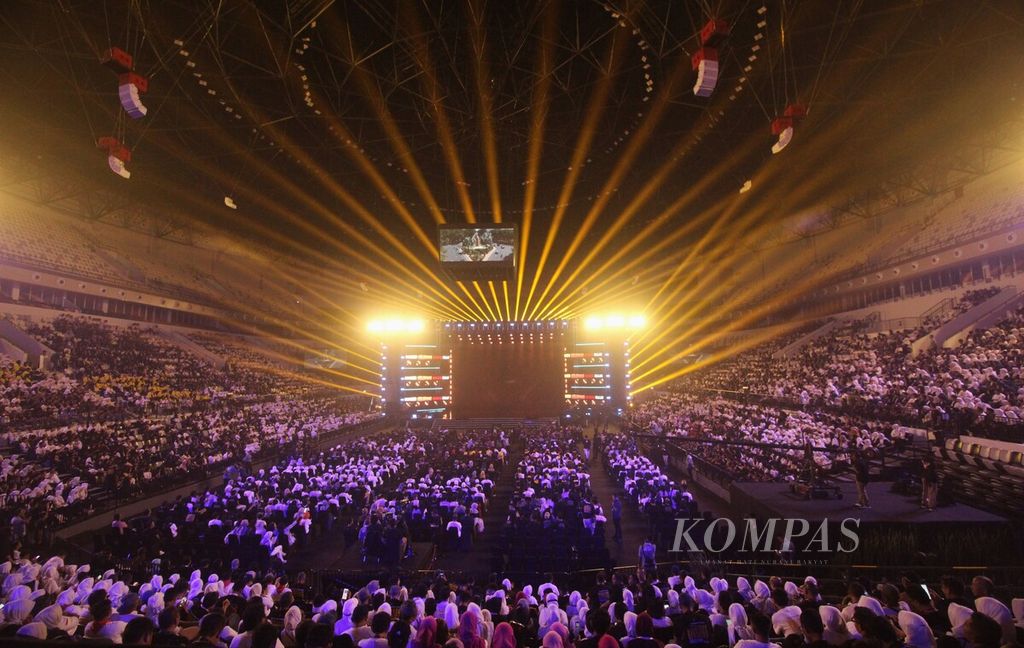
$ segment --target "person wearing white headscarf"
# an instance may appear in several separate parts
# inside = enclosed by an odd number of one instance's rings
[[[69,617],[65,616],[60,605],[54,604],[45,608],[35,615],[34,621],[43,623],[50,632],[58,632],[73,635],[79,624],[79,619],[76,617]]]
[[[771,598],[771,590],[767,583],[759,579],[755,583],[753,589],[754,596],[750,599],[751,604],[759,611],[765,614],[769,614],[773,613],[777,610]]]
[[[576,616],[578,614],[579,606],[582,597],[579,591],[574,590],[570,593],[568,605],[566,611],[567,616],[572,617]]]
[[[1015,625],[1019,628],[1024,629],[1024,598],[1014,598],[1011,602],[1011,607],[1015,621]]]
[[[315,622],[319,622],[319,620],[337,611],[337,601],[333,599],[328,599],[318,608],[313,609],[315,613],[311,619]]]
[[[728,630],[729,644],[734,645],[737,641],[744,640],[752,640],[754,636],[749,627],[748,620],[745,608],[740,603],[732,603],[728,609]]]
[[[670,617],[681,613],[682,609],[680,603],[680,597],[678,592],[674,589],[670,589],[667,594],[667,606],[666,615]]]
[[[947,609],[947,613],[951,627],[951,632],[956,638],[964,638],[963,629],[964,624],[971,618],[972,610],[965,606],[955,603],[950,603]]]
[[[540,609],[538,617],[538,638],[543,638],[550,629],[555,623],[561,623],[568,628],[568,619],[566,613],[558,608],[556,600],[552,600]]]
[[[930,627],[925,619],[916,613],[909,611],[903,610],[898,612],[897,617],[899,625],[905,636],[904,642],[907,647],[914,648],[933,648],[935,645],[935,639]]]
[[[739,593],[745,600],[750,601],[754,596],[754,592],[747,577],[737,577],[736,588]]]
[[[46,640],[48,635],[47,628],[42,622],[33,622],[24,625],[17,630],[16,635],[17,637],[21,637],[39,640]]]
[[[842,612],[843,619],[848,622],[852,621],[857,607],[864,607],[868,609],[877,616],[882,617],[886,616],[881,602],[874,598],[866,595],[861,595],[855,604],[847,605]]]
[[[699,607],[706,612],[711,613],[714,611],[715,601],[714,597],[708,592],[702,589],[698,589],[695,593],[695,599]]]
[[[341,615],[334,625],[334,635],[339,636],[354,626],[352,619],[352,615],[359,603],[358,599],[353,597],[344,601]]]
[[[280,634],[280,642],[287,648],[296,648],[296,641],[295,632],[303,618],[302,610],[297,606],[292,605],[286,612],[283,619],[283,628]]]
[[[839,646],[844,644],[850,640],[850,634],[839,609],[833,606],[823,605],[818,608],[819,613],[824,627],[822,637],[830,646]]]
[[[28,620],[35,606],[35,601],[30,598],[22,598],[6,603],[0,613],[0,621],[15,624],[20,624]]]
[[[1000,601],[992,597],[984,596],[976,599],[975,602],[977,611],[991,618],[1001,625],[1002,631],[1002,639],[1004,644],[1011,645],[1016,643],[1016,632],[1013,621],[1012,614],[1009,608]]]
[[[476,602],[472,602],[467,605],[466,611],[472,614],[477,619],[477,633],[487,641],[489,641],[490,633],[493,629],[493,624],[488,628],[484,618],[483,610],[480,607]]]
[[[627,610],[632,611],[634,610],[634,596],[632,591],[628,589],[624,589],[622,593],[623,601],[625,605]]]
[[[458,628],[459,620],[459,615],[457,605],[450,603],[444,607],[444,620],[449,629],[451,636],[455,636],[456,630]]]
[[[487,609],[482,609],[480,613],[481,617],[480,625],[481,627],[481,635],[488,644],[490,645],[493,636],[495,624],[493,622],[491,611]]]
[[[623,616],[623,622],[626,633],[620,640],[620,644],[625,648],[632,639],[636,638],[636,623],[638,615],[631,611],[627,611]]]
[[[776,633],[787,637],[791,635],[800,634],[802,630],[800,623],[801,608],[797,606],[788,606],[781,609],[773,615],[771,619],[773,627]]]
[[[587,635],[586,618],[589,610],[586,601],[584,600],[581,602],[576,615],[570,619],[570,631],[574,637],[582,639]]]

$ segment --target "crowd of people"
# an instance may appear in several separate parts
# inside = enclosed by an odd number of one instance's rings
[[[792,481],[804,477],[809,451],[816,471],[825,473],[850,464],[850,450],[855,449],[878,455],[893,443],[894,425],[857,416],[795,409],[787,409],[693,394],[669,393],[637,405],[633,418],[635,429],[646,431],[656,424],[665,436],[685,438],[692,441],[685,445],[693,454],[726,471],[736,479],[743,481]]]
[[[136,326],[117,328],[92,320],[64,315],[48,322],[27,324],[24,329],[54,351],[47,372],[16,361],[0,362],[0,526],[5,541],[37,546],[48,542],[50,534],[64,523],[102,507],[150,494],[213,474],[236,462],[251,462],[276,453],[288,454],[295,445],[373,419],[378,415],[362,410],[359,399],[313,390],[274,389],[274,382],[222,372],[153,332]]]
[[[223,572],[239,565],[263,569],[284,566],[291,551],[300,551],[316,539],[333,533],[350,543],[355,542],[365,518],[364,512],[380,505],[376,495],[398,480],[410,468],[407,459],[418,451],[417,438],[401,433],[388,433],[368,439],[351,440],[324,451],[306,448],[267,468],[251,471],[242,468],[229,470],[222,485],[178,498],[131,520],[116,520],[103,534],[99,549],[113,560],[129,560],[143,566],[154,560],[169,560],[180,566],[202,565]]]
[[[86,318],[62,316],[46,322],[32,322],[24,331],[54,351],[50,361],[50,369],[81,382],[86,388],[112,403],[144,411],[150,404],[164,401],[189,402],[205,401],[227,393],[228,387],[206,362],[136,324],[123,328],[112,327]]]
[[[806,410],[837,409],[897,421],[907,421],[935,427],[979,428],[989,426],[1019,426],[1024,419],[1024,371],[1021,367],[1021,337],[1024,333],[1024,309],[1017,309],[990,328],[971,330],[960,344],[948,348],[928,344],[916,351],[913,344],[939,325],[992,296],[997,288],[969,291],[959,298],[942,318],[918,329],[865,333],[862,322],[852,322],[810,342],[789,359],[774,356],[778,345],[771,341],[706,370],[698,370],[676,382],[672,388],[680,391],[715,390],[761,394],[787,401]]]
[[[176,415],[80,423],[51,429],[4,433],[0,438],[7,450],[0,468],[0,512],[6,520],[14,516],[28,522],[24,533],[14,538],[38,544],[43,533],[93,506],[89,491],[97,490],[112,503],[121,502],[220,471],[234,462],[251,462],[275,452],[287,452],[299,443],[366,421],[372,416],[364,412],[352,412],[332,398],[228,404],[216,409],[189,411]]]
[[[941,313],[931,316],[919,329],[869,333],[863,320],[844,322],[825,335],[809,341],[796,353],[783,358],[777,353],[785,344],[777,340],[768,341],[720,363],[695,370],[669,385],[668,391],[637,404],[628,419],[633,430],[661,435],[687,437],[692,453],[742,480],[792,480],[802,477],[812,456],[815,470],[828,471],[853,462],[853,457],[842,450],[857,450],[874,457],[889,447],[905,425],[945,432],[1008,433],[1024,423],[1024,375],[1021,339],[1024,334],[1024,308],[1008,313],[992,327],[969,331],[960,343],[948,348],[920,342],[930,331],[997,294],[998,287],[966,291]]]
[[[159,334],[156,330],[135,324],[121,328],[80,316],[62,315],[51,320],[20,322],[26,332],[53,351],[45,371],[21,361],[0,358],[0,424],[6,429],[46,428],[77,422],[161,413],[171,413],[233,401],[258,400],[269,396],[299,398],[323,390],[321,385],[303,375],[251,361],[244,347],[231,345],[220,348],[227,360],[222,368],[218,368]]]
[[[279,569],[241,570],[180,569],[168,562],[141,574],[68,563],[62,554],[43,560],[14,556],[0,565],[0,638],[103,641],[116,644],[245,648],[573,648],[646,648],[716,646],[732,648],[905,648],[996,648],[1016,646],[1024,632],[1024,600],[1009,600],[990,578],[978,576],[967,583],[950,576],[931,586],[912,573],[895,580],[821,582],[811,575],[790,581],[778,576],[723,578],[711,572],[688,574],[677,566],[631,572],[600,571],[562,581],[540,578],[520,582],[494,575],[487,579],[449,579],[437,572],[406,580],[391,574],[356,584],[331,580],[317,586],[302,571],[291,577]]]
[[[623,434],[603,436],[601,440],[603,458],[608,472],[619,484],[647,521],[649,536],[658,543],[669,544],[673,541],[678,518],[697,518],[700,511],[695,499],[685,486],[673,480],[654,461],[640,452],[635,437]]]
[[[532,432],[525,439],[525,453],[516,470],[513,493],[504,525],[502,543],[503,563],[513,569],[533,568],[538,570],[561,568],[571,565],[602,564],[606,561],[605,530],[607,518],[591,487],[589,452],[589,440],[585,439],[582,429],[574,426],[552,427]]]
[[[413,539],[432,541],[446,551],[463,551],[471,549],[475,541],[485,532],[484,518],[495,483],[507,463],[509,439],[507,432],[488,428],[465,430],[442,429],[428,435],[421,434],[423,449],[414,473],[395,489],[391,505],[397,510],[410,530]]]

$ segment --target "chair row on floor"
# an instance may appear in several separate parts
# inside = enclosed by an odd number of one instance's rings
[[[934,448],[944,489],[963,495],[963,499],[983,509],[994,510],[1011,515],[1024,515],[1024,500],[1020,496],[1024,491],[1024,451],[1011,449],[1007,444],[987,443],[980,439],[967,440],[957,439],[947,439],[944,446]]]

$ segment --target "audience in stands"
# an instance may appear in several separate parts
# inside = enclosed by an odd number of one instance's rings
[[[786,359],[772,357],[777,346],[772,342],[705,370],[698,370],[676,382],[672,388],[686,392],[705,389],[761,394],[789,402],[809,412],[833,409],[935,427],[955,426],[961,429],[998,425],[1020,425],[1024,419],[1024,373],[1020,340],[1024,332],[1024,309],[1018,309],[990,328],[970,331],[960,345],[946,348],[926,344],[916,353],[911,345],[928,332],[924,329],[873,334],[857,332],[857,322],[811,341],[794,356]],[[992,296],[995,289],[968,291],[945,316],[945,321]],[[931,328],[942,322],[929,322]]]
[[[846,415],[783,409],[723,399],[673,393],[636,405],[633,417],[634,425],[646,424],[650,430],[657,426],[664,434],[700,441],[686,444],[687,450],[744,481],[790,481],[803,477],[806,470],[807,444],[810,448],[817,471],[835,471],[850,463],[849,450],[854,447],[878,452],[890,445],[893,425]]]
[[[55,351],[51,371],[38,371],[23,362],[0,362],[0,510],[1,526],[17,527],[18,540],[38,546],[61,524],[102,505],[157,492],[176,484],[206,476],[235,462],[250,462],[278,453],[287,453],[300,445],[375,417],[374,413],[354,411],[359,399],[324,395],[324,390],[295,390],[305,379],[290,382],[278,376],[263,377],[252,367],[236,382],[171,342],[137,326],[120,329],[81,318],[62,316],[48,323],[28,325],[27,330]]]

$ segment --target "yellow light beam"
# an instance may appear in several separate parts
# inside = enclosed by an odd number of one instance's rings
[[[700,341],[691,344],[651,369],[634,375],[634,380],[640,380],[662,369],[677,359],[706,347],[734,332],[740,330],[750,322],[754,322],[767,313],[780,306],[791,301],[794,295],[800,295],[827,282],[841,271],[836,270],[803,275],[795,285],[787,287],[786,292],[777,294],[774,299],[762,302],[751,309],[745,315],[733,320],[723,327],[718,327],[712,334],[700,336]],[[785,276],[792,270],[797,270],[804,265],[799,259],[792,258],[782,265],[789,266],[775,273]],[[735,344],[730,346],[730,353],[738,353],[752,345]],[[715,325],[713,318],[709,318],[696,328],[702,330]],[[767,331],[761,339],[769,339],[775,336]],[[799,322],[791,322],[787,325],[793,327],[799,326]],[[691,333],[688,337],[698,337]],[[850,249],[845,250],[850,255]]]
[[[484,7],[477,5],[484,4],[482,0],[467,0],[472,26],[470,33],[474,53],[473,60],[476,73],[476,86],[479,102],[478,116],[480,124],[481,137],[488,185],[491,201],[491,208],[494,222],[502,223],[501,199],[496,146],[494,133],[492,111],[492,98],[489,86],[490,79],[488,69]]]
[[[372,267],[382,260],[410,278],[436,293],[423,277],[412,272],[389,254],[384,252],[358,232],[347,231],[368,249],[380,255],[379,259],[370,259],[361,251],[333,238],[327,237],[323,231],[311,224],[294,209],[286,209],[259,193],[245,192],[245,199],[248,204],[259,205],[308,234],[323,240],[340,251],[363,263],[367,267]],[[295,200],[303,202],[313,211],[333,217],[322,205],[309,197],[307,192],[298,188],[291,179],[265,164],[261,163],[262,172],[272,177],[275,184],[288,191]],[[284,245],[296,246],[294,239],[286,239],[280,233],[230,210],[221,210],[217,217],[235,220],[249,229],[260,232]],[[229,184],[232,180],[217,166],[203,159],[197,159],[189,162],[211,177],[220,178],[221,184]],[[158,134],[153,141],[165,150],[180,159],[189,159],[179,144]],[[330,268],[338,261],[314,248],[299,244],[299,248],[305,248],[313,258],[318,258]],[[239,148],[233,139],[215,131],[214,135],[227,147]],[[399,276],[395,280],[408,286],[407,282]],[[191,193],[183,197],[194,200]]]
[[[557,36],[558,18],[560,3],[549,4],[546,12],[540,50],[538,58],[538,80],[534,87],[531,99],[531,122],[520,236],[520,246],[516,280],[514,317],[517,321],[521,316],[521,300],[530,240],[533,214],[537,191],[539,169],[543,148],[544,134],[552,75],[552,64],[554,43]]]
[[[776,266],[760,283],[745,275],[758,273],[759,269],[754,265],[740,270],[743,274],[738,281],[742,286],[747,279],[746,288],[741,288],[723,308],[728,309],[745,303],[764,284],[768,284],[776,277],[786,277],[803,267],[805,262],[798,255],[794,255]],[[729,330],[751,321],[778,306],[779,302],[787,299],[794,294],[799,294],[810,285],[817,285],[828,279],[828,273],[816,272],[797,281],[796,285],[790,285],[783,295],[779,295],[773,300],[763,301],[758,305],[748,310],[746,315],[730,323]],[[677,319],[675,324],[666,328],[657,338],[646,345],[634,349],[637,356],[643,355],[646,349],[657,344],[659,340],[686,323],[694,312],[700,312],[709,301],[713,299],[718,291],[710,291],[711,295],[698,300],[683,316]],[[657,359],[669,345],[660,345],[659,352],[634,363],[635,371]],[[705,324],[698,324],[675,339],[692,338]],[[707,336],[698,344],[689,346],[683,355],[691,349],[698,349],[721,336]],[[649,371],[638,374],[637,378],[643,378],[664,367],[673,360],[670,358]],[[813,195],[816,185],[806,181],[799,189]],[[750,240],[755,239],[761,234],[755,227],[746,238]],[[824,176],[826,182],[832,177],[838,177],[839,172],[834,170]],[[699,285],[694,290],[695,294],[703,294]],[[729,262],[728,257],[720,263]]]
[[[583,288],[598,280],[592,290],[600,290],[603,281],[629,272],[635,267],[646,267],[647,259],[661,259],[663,250],[668,249],[709,221],[714,212],[707,210],[688,219],[666,236],[658,230],[683,210],[694,199],[698,197],[730,170],[727,165],[720,164],[705,173],[636,234],[622,244],[593,272],[588,272],[581,283],[575,286],[555,307],[562,307]],[[617,218],[615,223],[603,236],[552,297],[552,302],[568,287],[612,240],[627,220]],[[629,263],[621,264],[621,260],[655,235],[659,238],[646,247],[640,255],[631,255]],[[656,177],[646,184],[638,196],[645,196],[654,191],[663,179]],[[741,149],[735,152],[739,156],[746,155],[756,144],[753,138],[749,138]],[[623,213],[631,216],[640,206],[640,201],[634,199]],[[675,151],[673,157],[681,158],[686,144]],[[663,164],[657,175],[670,168]],[[616,269],[611,276],[605,274],[612,268]]]
[[[774,187],[768,194],[759,199],[758,206],[775,204],[772,196],[777,194],[779,201],[784,197],[792,200],[815,196],[819,186],[826,186],[834,179],[840,177],[841,173],[835,166],[826,163],[831,153],[830,145],[843,140],[847,135],[843,129],[834,129],[826,135],[820,135],[813,144],[809,142],[806,146],[806,156],[817,153],[823,164],[819,168],[824,169],[814,178],[800,178],[795,187],[790,187],[782,182],[786,177],[786,168],[776,164],[763,174],[769,174],[773,171],[781,177],[777,179],[759,181],[758,186]],[[762,211],[757,209],[749,209],[746,214],[734,223],[731,214],[750,194],[746,194],[737,198],[715,225],[693,250],[681,267],[687,266],[697,249],[712,239],[713,231],[726,222],[732,222],[733,230],[740,232],[749,231],[748,239],[754,240],[761,234],[757,228],[749,228],[748,224],[761,215]],[[705,296],[690,309],[690,313],[700,308],[716,295],[717,291],[705,293],[701,290],[703,285],[713,280],[711,273],[705,273],[698,280],[693,292]],[[637,354],[642,354],[647,347],[657,343],[668,334],[668,330],[663,330],[656,338],[648,343],[639,345],[634,349]],[[671,299],[663,300],[663,304],[675,304],[665,315],[664,319],[670,317],[683,306],[684,302]],[[736,242],[725,236],[717,246],[719,250],[736,249]],[[688,281],[677,286],[673,296],[688,287]],[[664,284],[663,289],[673,280],[673,276]]]
[[[595,224],[623,180],[632,169],[635,161],[654,132],[669,105],[680,80],[690,67],[687,57],[680,57],[666,81],[665,87],[660,90],[653,104],[642,120],[640,127],[629,137],[627,146],[618,159],[602,190],[586,214],[582,223],[547,283],[537,303],[543,305],[550,290],[556,286],[559,278]],[[630,205],[616,217],[610,229],[617,232],[667,178],[676,162],[674,155],[664,162],[640,194],[632,198]],[[563,282],[560,292],[568,286],[568,282]]]
[[[860,122],[856,115],[851,115],[848,119],[844,118],[843,123],[837,127],[833,126],[826,134],[820,134],[811,141],[803,142],[800,150],[810,153],[817,153],[821,164],[817,166],[810,165],[810,168],[829,169],[835,166],[828,163],[837,146],[841,146],[843,141],[853,134],[851,130]],[[919,136],[927,132],[927,120],[921,119],[909,130],[914,131]],[[821,182],[821,176],[812,179],[819,184],[827,186],[828,182]],[[800,177],[804,184],[812,184],[808,178]],[[818,273],[812,280],[820,280],[822,274]],[[764,308],[757,308],[756,312],[761,312]],[[794,292],[787,289],[787,294]],[[866,110],[862,108],[860,112],[862,113]]]
[[[533,319],[536,308],[531,309],[531,303],[560,227],[564,215],[574,191],[577,178],[580,173],[596,132],[596,127],[604,111],[612,84],[612,80],[620,63],[622,47],[626,39],[618,36],[618,29],[613,33],[605,64],[606,73],[598,82],[590,102],[590,106],[584,119],[571,160],[571,167],[566,175],[558,197],[555,210],[528,293],[524,309],[527,319]]]
[[[437,283],[457,302],[462,300],[446,284],[438,279],[432,270],[395,235],[393,231],[371,213],[347,190],[335,182],[323,182],[324,186],[347,206],[349,210],[373,230],[412,264],[414,268],[425,276],[433,277]],[[333,220],[351,236],[358,235],[364,239],[357,229],[350,226],[342,220],[331,214]],[[294,147],[298,150],[293,150],[292,154],[310,164],[314,163],[302,148]],[[274,136],[280,141],[288,141],[283,133],[278,133]],[[471,312],[469,307],[463,302],[462,307]],[[434,246],[428,241],[428,249],[433,250]],[[365,156],[360,154],[360,158],[365,160]],[[431,290],[436,290],[433,286],[429,286]]]
[[[480,297],[482,302],[486,308],[487,316],[485,319],[496,320],[498,319],[478,281],[472,281],[472,285],[473,287]]]
[[[370,106],[382,127],[392,148],[406,170],[409,177],[436,224],[445,222],[442,212],[421,170],[400,129],[392,116],[380,87],[371,71],[366,68],[361,58],[357,54],[360,48],[353,42],[351,26],[344,23],[341,17],[330,13],[325,19],[337,23],[330,32],[342,51],[347,51],[349,60],[355,62],[352,66],[353,76],[360,88],[362,97]],[[407,220],[407,224],[414,232],[421,231],[417,223],[411,225]],[[335,127],[339,121],[334,114],[327,112]],[[345,128],[345,138],[351,141],[356,141]],[[319,105],[329,105],[321,95],[318,101]],[[400,22],[404,5],[399,5],[398,9]],[[415,6],[409,4],[410,9],[415,12]],[[428,247],[432,247],[428,236]],[[314,88],[310,92],[318,92]]]
[[[402,3],[408,10],[401,14],[406,16],[409,25],[406,30],[411,33],[416,53],[414,57],[421,70],[424,89],[432,107],[437,136],[458,198],[467,222],[472,224],[477,221],[462,166],[444,105],[443,96],[436,75],[430,52],[430,42],[427,36],[427,31],[421,28],[417,6],[413,3]]]
[[[502,287],[504,295],[505,313],[505,320],[512,320],[512,302],[510,301],[509,294],[508,281],[502,281]]]
[[[492,297],[496,305],[496,312],[498,321],[503,318],[503,312],[502,303],[495,289],[494,282],[489,280],[487,283]]]
[[[336,226],[366,249],[379,257],[377,263],[382,260],[398,268],[450,306],[468,315],[472,310],[453,293],[409,248],[372,215],[348,191],[334,183],[322,182],[323,186],[342,200],[356,216],[368,224],[387,242],[413,265],[420,273],[415,272],[394,259],[375,242],[339,217],[338,215],[296,188],[297,198],[327,218]],[[301,218],[289,219],[298,226],[327,240],[324,233]],[[443,296],[432,283],[425,281],[429,276],[450,294],[451,298]],[[303,159],[308,158],[303,150],[296,150],[293,154]],[[281,132],[273,134],[281,141],[287,141]],[[294,187],[293,183],[287,180],[282,180],[282,184]],[[373,267],[374,261],[369,261],[368,267]],[[313,161],[306,159],[307,165]]]

